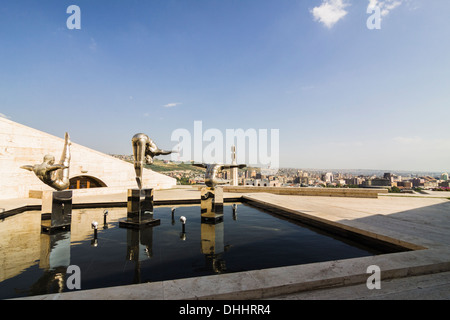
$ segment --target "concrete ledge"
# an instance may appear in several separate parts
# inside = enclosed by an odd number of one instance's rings
[[[383,193],[388,193],[388,189],[376,189],[354,188],[323,188],[293,187],[265,187],[243,186],[223,186],[225,192],[246,193],[255,193],[260,192],[284,195],[318,196],[333,197],[344,197],[367,198],[378,198],[378,194]]]
[[[392,279],[450,271],[450,249],[444,250],[424,250],[342,260],[252,271],[174,280],[115,287],[101,289],[85,290],[21,298],[16,300],[113,300],[117,299],[138,300],[226,300],[261,299],[299,292],[358,284],[365,284],[371,274],[367,273],[367,268],[372,265],[378,265],[381,270],[381,280]]]

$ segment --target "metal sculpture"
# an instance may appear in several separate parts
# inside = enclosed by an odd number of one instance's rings
[[[71,156],[70,149],[71,143],[69,134],[65,132],[65,141],[61,157],[59,163],[55,164],[55,157],[52,155],[44,155],[43,163],[34,165],[25,165],[20,168],[33,172],[43,182],[57,191],[42,191],[41,224],[41,230],[45,233],[52,233],[61,230],[69,230],[71,225],[72,199],[73,194],[71,190],[66,190],[70,187],[69,175],[69,171]]]
[[[134,166],[136,174],[136,179],[139,189],[142,189],[142,178],[144,166],[144,163],[149,165],[153,164],[153,158],[157,156],[164,155],[168,155],[176,151],[168,151],[159,149],[152,139],[149,138],[147,134],[139,133],[134,135],[132,139],[132,144],[134,160]]]
[[[69,170],[71,157],[70,152],[70,147],[71,143],[70,138],[68,133],[65,133],[65,142],[62,154],[59,163],[55,164],[55,157],[52,155],[45,155],[42,164],[29,165],[21,166],[21,168],[30,171],[34,172],[37,177],[44,183],[58,191],[64,190],[68,188],[70,184],[69,179]]]
[[[228,183],[232,180],[221,179],[223,178],[218,178],[217,175],[220,171],[227,169],[238,168],[243,168],[247,166],[244,164],[237,165],[237,164],[226,165],[222,164],[195,164],[194,162],[193,166],[199,167],[206,168],[205,177],[205,182],[206,186],[213,188],[219,185],[223,185]]]

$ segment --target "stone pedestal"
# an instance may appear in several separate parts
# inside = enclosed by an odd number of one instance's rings
[[[128,189],[127,210],[127,216],[126,220],[119,222],[119,227],[130,228],[139,228],[147,226],[159,225],[161,220],[153,218],[153,189]]]
[[[43,191],[42,196],[42,206],[41,213],[42,211],[41,222],[41,231],[45,233],[51,233],[62,230],[66,231],[70,229],[71,224],[72,202],[72,196],[73,194],[71,190],[66,190],[62,191]]]
[[[210,187],[205,187],[201,189],[201,221],[204,223],[215,223],[223,221],[223,188],[219,187],[212,188]]]

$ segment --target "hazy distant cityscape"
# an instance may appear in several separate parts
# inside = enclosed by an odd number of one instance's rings
[[[408,192],[412,190],[419,190],[423,189],[434,190],[450,190],[449,174],[445,172],[388,170],[360,169],[325,169],[303,168],[281,168],[277,170],[271,170],[251,167],[242,169],[238,171],[238,185],[270,187],[349,187],[372,188],[387,188],[394,192]],[[204,170],[190,165],[189,163],[174,162],[169,160],[156,160],[151,169],[177,179],[178,184],[192,185],[204,183]],[[129,162],[133,161],[133,157],[129,155],[111,155]],[[225,170],[219,175],[225,179],[230,179],[230,172]]]

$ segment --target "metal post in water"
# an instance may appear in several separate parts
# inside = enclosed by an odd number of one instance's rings
[[[181,232],[180,237],[182,240],[186,240],[185,223],[186,225],[186,217],[182,216],[180,217],[180,221],[182,224],[182,234]]]
[[[233,220],[237,220],[237,212],[236,214],[237,210],[237,204],[233,204],[232,206],[233,216]]]
[[[104,224],[103,228],[106,229],[108,228],[107,221],[107,217],[108,213],[109,213],[107,209],[105,209],[103,213],[104,219]]]
[[[96,221],[92,221],[91,226],[92,229],[94,229],[94,238],[91,242],[91,246],[97,247],[98,243],[97,237],[98,227],[98,222]]]
[[[171,210],[171,222],[173,226],[175,223],[174,215],[175,211],[176,208],[174,206]]]

